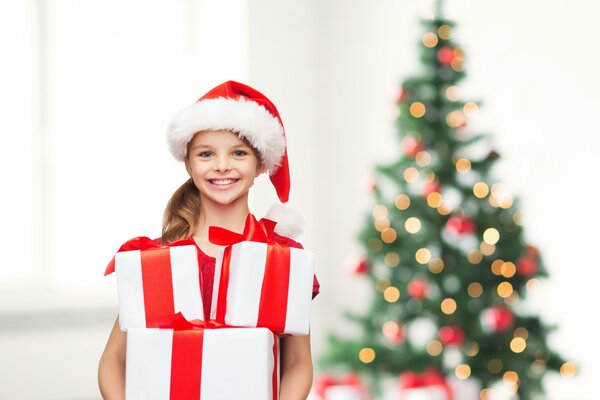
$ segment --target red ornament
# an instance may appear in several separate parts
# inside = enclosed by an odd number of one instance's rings
[[[536,258],[529,256],[523,256],[517,260],[516,265],[518,274],[525,277],[529,277],[535,275],[538,270],[538,262]]]
[[[427,293],[428,285],[425,280],[417,279],[413,279],[407,286],[407,291],[410,296],[417,299],[422,300],[426,297]]]
[[[423,196],[426,197],[430,194],[434,192],[441,192],[441,184],[438,182],[432,182],[425,185],[423,191]]]
[[[412,136],[407,136],[402,142],[402,146],[404,153],[410,157],[414,157],[421,151],[425,150],[425,145],[419,140]]]
[[[360,259],[355,262],[355,264],[351,266],[351,272],[356,275],[363,275],[369,272],[369,264],[367,259]]]
[[[396,322],[390,321],[383,324],[383,334],[387,340],[394,344],[399,344],[404,342],[406,338],[406,332],[404,327]]]
[[[481,319],[483,327],[487,330],[493,332],[501,332],[505,331],[509,329],[513,326],[515,320],[513,312],[509,309],[505,307],[493,307],[486,310],[482,313]]]
[[[374,179],[370,178],[364,180],[364,189],[369,193],[375,193],[375,192],[377,189],[377,183]]]
[[[315,393],[323,400],[326,389],[337,384],[339,382],[333,376],[325,374],[319,376],[315,379],[314,388]]]
[[[460,327],[456,326],[443,326],[439,331],[439,337],[441,342],[446,346],[459,346],[463,344],[466,337],[464,331]]]
[[[399,88],[396,94],[395,100],[398,102],[401,102],[407,99],[408,97],[408,93],[405,89],[401,88]]]
[[[437,57],[440,63],[444,65],[450,65],[454,58],[454,49],[450,47],[442,47],[438,52]]]
[[[446,225],[448,230],[453,233],[460,235],[465,235],[470,234],[475,232],[476,228],[474,221],[467,217],[454,215],[456,216],[450,217]]]

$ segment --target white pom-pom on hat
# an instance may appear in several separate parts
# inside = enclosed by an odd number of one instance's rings
[[[298,239],[303,232],[305,224],[305,221],[302,215],[298,210],[290,208],[281,203],[274,203],[269,209],[265,218],[275,221],[277,223],[274,230],[277,234],[294,239]]]

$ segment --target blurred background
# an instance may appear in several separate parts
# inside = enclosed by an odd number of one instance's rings
[[[3,261],[0,265],[0,399],[98,399],[97,364],[118,310],[115,277],[102,277],[104,268],[120,244],[133,236],[160,236],[162,212],[171,194],[187,177],[183,166],[171,158],[165,143],[166,128],[172,114],[220,82],[231,79],[248,83],[266,94],[278,107],[286,128],[292,179],[291,206],[304,212],[308,226],[301,242],[318,255],[317,273],[322,291],[313,304],[312,340],[315,359],[326,351],[329,332],[353,334],[355,328],[342,317],[342,310],[365,311],[373,293],[371,282],[348,271],[348,258],[360,251],[357,235],[374,203],[370,189],[375,165],[396,160],[401,152],[394,125],[397,92],[402,79],[420,72],[418,47],[423,33],[419,20],[431,13],[431,1],[249,0],[5,0],[0,3],[0,78],[3,127],[0,166],[3,185],[0,208]],[[548,338],[549,345],[579,366],[579,374],[571,379],[552,373],[545,379],[546,399],[596,399],[593,377],[600,375],[596,317],[598,272],[597,239],[599,191],[591,179],[598,170],[596,119],[600,88],[596,67],[600,58],[593,36],[600,5],[592,0],[543,2],[446,0],[446,16],[456,22],[454,34],[466,54],[462,95],[483,101],[471,125],[492,134],[495,147],[502,156],[492,171],[519,198],[526,240],[541,249],[549,275],[527,300],[545,321],[559,326]],[[262,216],[276,197],[266,177],[260,177],[250,198],[254,214]]]

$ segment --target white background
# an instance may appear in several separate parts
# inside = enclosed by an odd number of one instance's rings
[[[363,309],[372,292],[366,282],[345,272],[344,260],[358,248],[354,239],[372,203],[364,187],[375,164],[400,156],[393,124],[393,96],[400,81],[419,70],[417,43],[421,34],[418,18],[428,6],[424,2],[381,0],[376,1],[316,0],[299,2],[267,0],[228,1],[47,1],[2,1],[1,47],[8,56],[1,66],[3,128],[0,165],[3,184],[0,215],[5,224],[0,236],[5,257],[0,269],[0,398],[47,399],[97,399],[96,365],[117,311],[115,281],[101,276],[105,264],[121,242],[135,235],[159,236],[162,211],[172,191],[186,179],[184,169],[170,158],[163,137],[170,115],[225,79],[244,80],[270,96],[279,109],[287,131],[292,175],[292,205],[304,212],[308,225],[303,244],[317,253],[322,292],[314,303],[312,331],[315,357],[323,351],[327,332],[354,332],[339,316],[341,309]],[[551,346],[582,365],[581,376],[567,380],[555,375],[547,379],[548,399],[594,399],[594,377],[599,376],[596,314],[598,269],[597,240],[599,190],[596,186],[600,79],[595,71],[600,59],[594,35],[600,4],[592,1],[539,0],[494,2],[449,0],[445,9],[458,22],[456,35],[467,56],[463,96],[484,102],[474,125],[492,133],[501,156],[495,175],[520,197],[527,239],[541,249],[551,277],[531,300],[547,322],[559,324],[551,339]],[[258,180],[252,198],[253,211],[260,216],[276,197],[264,176]]]

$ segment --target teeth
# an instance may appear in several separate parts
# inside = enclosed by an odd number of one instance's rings
[[[236,182],[236,180],[232,179],[226,179],[224,180],[211,180],[211,183],[219,185],[225,185],[230,184]]]

